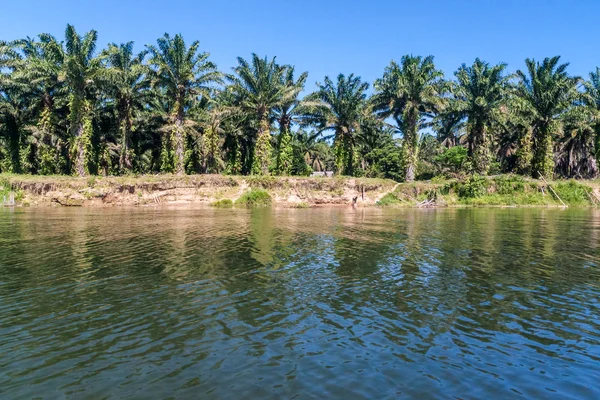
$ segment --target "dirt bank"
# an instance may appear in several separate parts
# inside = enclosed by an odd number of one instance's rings
[[[287,207],[301,207],[321,205],[350,205],[356,197],[356,205],[374,205],[384,196],[395,188],[396,183],[390,180],[362,178],[334,178],[276,177],[252,177],[209,175],[185,176],[164,175],[131,177],[90,177],[82,178],[53,176],[0,175],[0,193],[11,194],[17,206],[46,206],[50,207],[77,206],[89,207],[98,206],[154,206],[164,204],[210,204],[220,200],[229,199],[234,202],[246,192],[252,189],[262,189],[269,193],[275,205]],[[4,197],[0,196],[0,203]]]

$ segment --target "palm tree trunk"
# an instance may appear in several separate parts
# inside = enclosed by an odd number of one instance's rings
[[[184,123],[183,106],[182,102],[178,102],[176,109],[176,114],[174,130],[174,139],[175,161],[175,170],[176,174],[181,175],[185,174],[185,144]]]
[[[416,167],[418,152],[418,135],[416,122],[412,123],[409,123],[409,126],[405,133],[404,145],[405,171],[405,182],[412,182],[415,180],[416,172]]]
[[[75,170],[76,174],[81,177],[85,175],[85,152],[84,148],[85,148],[83,141],[84,131],[84,125],[83,121],[79,120],[77,124],[76,132],[76,144],[77,142],[75,165]]]
[[[252,171],[255,174],[267,175],[269,172],[269,161],[271,150],[271,146],[270,139],[271,139],[269,123],[265,113],[260,119],[257,140],[255,147],[254,157]]]
[[[487,175],[489,168],[489,146],[487,142],[486,127],[481,122],[475,122],[472,127],[469,137],[470,147],[469,151],[473,166],[475,172],[482,175]]]
[[[554,171],[553,144],[552,136],[556,127],[556,122],[549,122],[551,123],[541,125],[537,130],[537,133],[534,137],[533,146],[532,177],[537,179],[542,176],[552,178]]]
[[[129,117],[128,112],[124,112],[126,113],[122,119],[122,141],[120,162],[120,166],[121,172],[131,169],[131,162],[129,156],[129,135],[131,128],[131,121]]]

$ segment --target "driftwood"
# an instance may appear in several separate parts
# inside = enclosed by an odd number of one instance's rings
[[[423,201],[416,204],[416,206],[422,208],[435,207],[437,206],[435,197],[434,199],[429,199],[423,200]]]
[[[68,202],[69,199],[68,198],[66,203],[62,201],[58,198],[52,198],[51,202],[55,202],[62,206],[67,207],[81,207],[83,204],[83,202],[79,203]]]
[[[539,173],[539,174],[542,179],[546,184],[548,188],[558,199],[561,203],[562,203],[563,207],[568,207],[562,200],[553,188],[549,184],[541,173]]]

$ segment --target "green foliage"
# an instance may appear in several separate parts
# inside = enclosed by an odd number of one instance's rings
[[[435,157],[435,162],[439,164],[443,168],[441,169],[446,169],[452,172],[457,173],[463,170],[467,159],[467,148],[460,146],[456,146],[445,149],[442,153]]]
[[[502,176],[498,176],[493,179],[495,187],[495,191],[499,194],[504,195],[509,195],[522,192],[525,190],[525,182],[523,178],[519,176],[513,175],[506,175]]]
[[[0,44],[0,172],[39,174],[61,174],[202,173],[308,175],[313,171],[334,171],[341,175],[391,178],[397,181],[431,178],[442,173],[451,176],[466,173],[491,174],[514,172],[550,179],[554,176],[588,178],[597,177],[600,140],[600,68],[590,74],[588,81],[569,75],[558,57],[525,61],[525,70],[517,72],[515,85],[508,85],[504,64],[491,65],[479,59],[458,69],[453,80],[445,80],[431,57],[405,56],[397,63],[392,61],[374,85],[374,95],[368,99],[369,84],[353,74],[325,78],[315,92],[301,98],[307,79],[306,71],[296,76],[294,66],[278,63],[275,57],[240,58],[232,74],[221,74],[197,41],[186,42],[181,35],[165,35],[136,55],[132,42],[110,44],[103,50],[97,49],[98,35],[94,29],[81,35],[69,24],[60,40],[47,34]],[[470,190],[473,181],[464,189],[467,197],[479,192]]]
[[[288,131],[284,129],[284,131],[280,133],[276,158],[276,175],[288,175],[292,172],[292,168],[294,153],[293,155],[294,150],[291,141],[291,137]]]
[[[233,201],[230,199],[221,199],[210,204],[211,207],[222,208],[230,208],[234,206]]]
[[[552,187],[557,193],[563,201],[569,205],[576,206],[589,205],[590,201],[590,196],[592,189],[589,187],[579,183],[574,180],[570,180],[566,182],[561,182],[556,184],[552,184]]]
[[[484,177],[479,175],[474,175],[467,178],[464,182],[460,182],[454,183],[454,189],[460,198],[475,198],[480,197],[488,193],[488,189],[490,185],[490,181]]]
[[[370,167],[367,172],[367,176],[372,177],[376,177],[392,179],[398,182],[402,181],[404,177],[404,173],[402,157],[402,151],[400,147],[393,144],[391,144],[383,148],[374,148],[365,158],[370,161]]]
[[[263,207],[271,205],[272,199],[268,192],[261,189],[255,189],[255,188],[248,191],[243,194],[236,200],[235,204],[236,206],[255,207]]]

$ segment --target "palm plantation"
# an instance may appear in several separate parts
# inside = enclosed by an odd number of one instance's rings
[[[279,64],[276,59],[252,54],[249,59],[237,58],[237,65],[228,73],[220,72],[196,40],[188,44],[181,35],[163,35],[151,46],[126,42],[97,49],[98,34],[93,30],[81,35],[69,24],[61,40],[45,32],[34,37],[0,43],[0,172],[39,174],[114,175],[157,173],[199,173],[305,175],[317,170],[332,170],[339,175],[381,177],[410,181],[437,176],[460,176],[513,173],[542,177],[594,178],[598,173],[597,159],[600,154],[600,73],[596,67],[587,80],[568,74],[568,65],[555,56],[539,62],[525,59],[524,68],[511,75],[505,64],[491,65],[477,58],[472,64],[460,66],[452,79],[445,79],[431,57],[403,56],[399,63],[391,61],[369,93],[369,84],[354,74],[340,74],[335,78],[309,80],[307,72],[297,73],[293,65]]]

